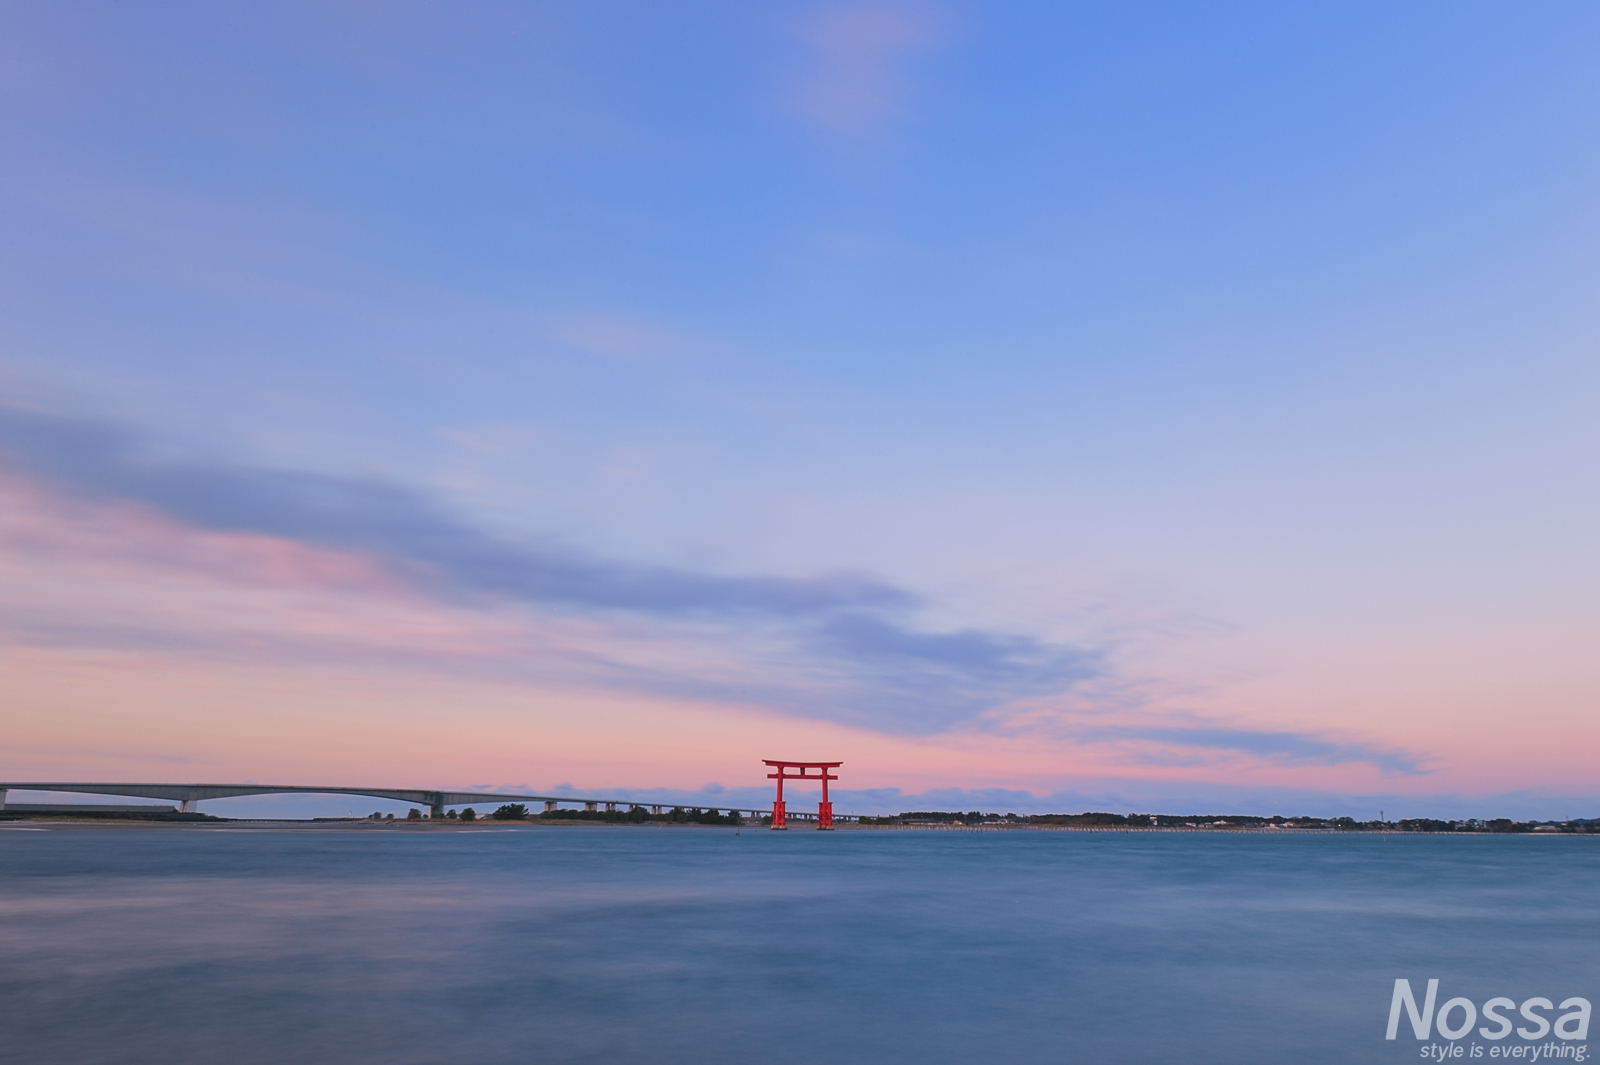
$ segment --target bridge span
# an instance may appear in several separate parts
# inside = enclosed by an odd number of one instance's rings
[[[158,799],[180,802],[182,812],[196,812],[198,801],[257,795],[296,794],[350,795],[387,799],[429,807],[432,818],[444,818],[448,807],[482,803],[543,803],[546,811],[557,809],[560,804],[581,805],[588,811],[645,808],[654,813],[685,807],[684,803],[600,798],[389,788],[210,784],[42,782],[0,783],[0,810],[4,810],[8,791],[36,791]],[[714,808],[761,816],[771,813],[767,810],[718,805]]]

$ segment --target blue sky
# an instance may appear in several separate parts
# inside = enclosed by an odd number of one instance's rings
[[[0,450],[35,523],[6,540],[16,572],[42,573],[38,543],[58,538],[49,577],[0,605],[9,654],[33,706],[102,706],[121,669],[183,680],[254,669],[304,684],[322,713],[362,720],[351,689],[427,660],[431,698],[474,712],[461,675],[523,691],[527,772],[508,781],[740,786],[725,716],[754,744],[857,748],[874,786],[1208,798],[1242,779],[1328,795],[1590,794],[1570,737],[1592,733],[1595,543],[1596,18],[1585,5],[625,5],[22,5],[0,11]],[[500,626],[492,652],[440,651],[421,628],[353,644],[379,594],[316,578],[318,637],[296,630],[299,607],[255,603],[248,635],[197,614],[193,553],[190,535],[221,551],[296,550],[369,565],[452,624]],[[708,737],[689,776],[606,776],[599,751],[656,737],[654,728]],[[249,710],[187,756],[196,771],[300,776],[323,768],[252,750]],[[600,714],[556,752],[531,740],[570,699],[628,705],[644,731]],[[7,775],[62,766],[79,738],[41,725]],[[231,619],[248,613],[222,562],[206,570],[206,609]],[[461,785],[486,753],[465,745],[428,785]],[[366,772],[421,774],[427,742]],[[105,770],[156,769],[108,740]],[[152,545],[115,559],[98,534]]]

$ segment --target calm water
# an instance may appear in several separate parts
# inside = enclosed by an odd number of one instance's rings
[[[1412,1062],[1421,1045],[1402,1021],[1400,1041],[1383,1040],[1395,977],[1443,979],[1440,997],[1600,997],[1595,970],[1600,839],[1043,833],[835,832],[572,826],[474,830],[64,827],[0,832],[0,1061],[38,1063],[299,1063]]]

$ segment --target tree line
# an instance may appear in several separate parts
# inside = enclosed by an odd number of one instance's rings
[[[1423,818],[1359,821],[1347,816],[1334,818],[1201,814],[1186,815],[1096,812],[1024,815],[976,811],[909,811],[890,816],[861,816],[858,823],[865,825],[1030,825],[1087,828],[1115,827],[1138,828],[1270,828],[1363,831],[1505,833],[1543,832],[1600,833],[1600,819],[1578,819],[1562,822],[1516,821],[1508,818],[1447,820]],[[739,826],[748,823],[737,810],[678,806],[657,815],[638,805],[624,811],[557,809],[533,813],[522,803],[502,805],[486,817],[499,821],[550,820],[614,823],[686,823]],[[480,817],[472,806],[447,812],[447,819],[471,823]],[[406,820],[422,820],[421,811],[414,808],[406,815]],[[374,813],[371,820],[395,820],[395,815]],[[770,824],[771,817],[762,817],[760,824]]]
[[[1505,833],[1547,831],[1579,833],[1600,832],[1600,819],[1578,819],[1561,822],[1517,821],[1508,818],[1447,820],[1424,818],[1359,821],[1347,816],[1334,818],[1269,816],[1230,814],[1187,815],[1096,812],[1024,815],[975,811],[909,811],[893,816],[860,818],[862,824],[1030,825],[1073,827],[1184,828],[1262,828],[1276,826],[1281,828],[1360,831]]]

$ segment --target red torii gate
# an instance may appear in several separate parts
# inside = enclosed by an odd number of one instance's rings
[[[818,811],[819,830],[830,830],[833,824],[832,805],[828,798],[828,781],[839,779],[828,771],[842,766],[843,762],[802,762],[771,760],[763,760],[765,765],[777,768],[776,772],[767,774],[768,778],[777,780],[776,799],[773,806],[772,825],[773,830],[786,829],[786,806],[783,796],[783,780],[820,780],[822,784],[822,795]],[[799,769],[799,774],[787,773],[791,769]],[[818,770],[817,775],[810,775],[807,770]]]

